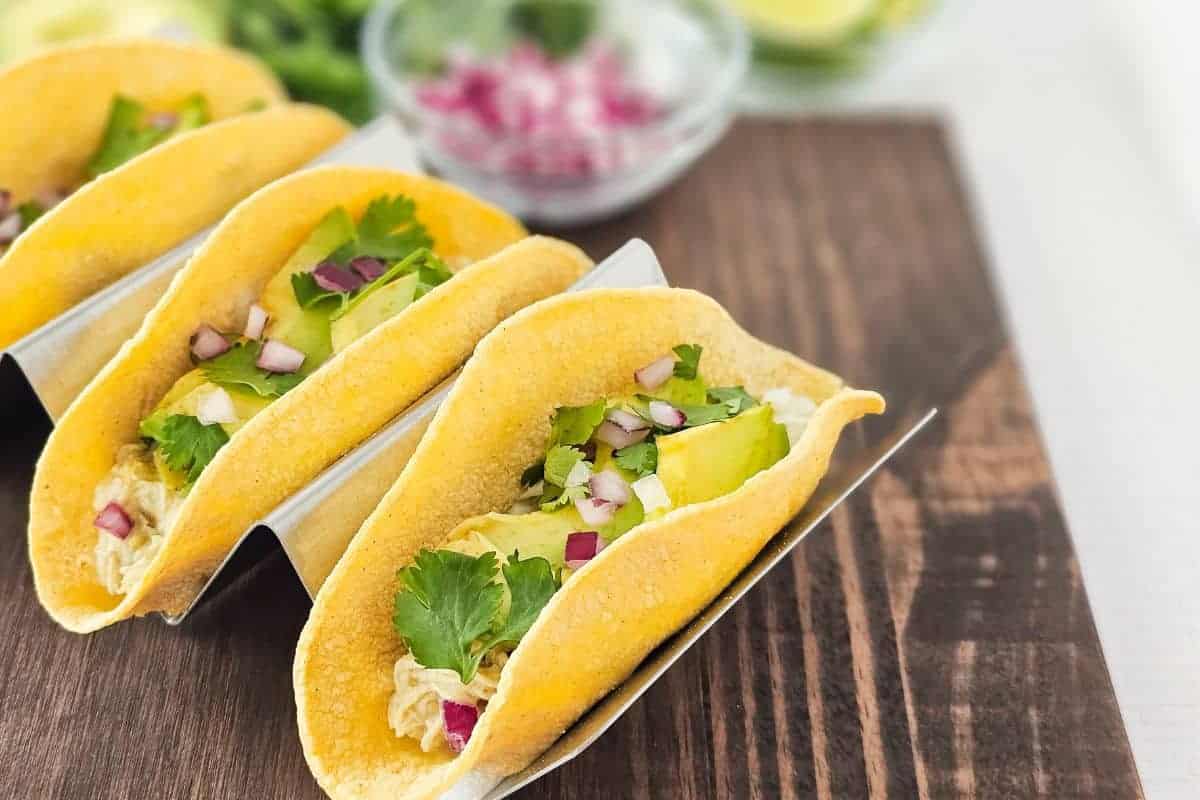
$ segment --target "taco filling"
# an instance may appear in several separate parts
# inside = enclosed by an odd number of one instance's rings
[[[141,103],[119,94],[113,98],[100,144],[88,162],[81,180],[77,185],[60,187],[14,204],[11,192],[0,186],[0,257],[17,237],[40,217],[88,181],[123,164],[176,134],[200,127],[212,121],[208,103],[202,94],[193,94],[185,99],[176,109],[149,111]]]
[[[491,513],[467,519],[452,531],[438,550],[423,549],[399,574],[400,587],[395,597],[393,624],[407,650],[396,663],[387,720],[396,736],[412,738],[427,752],[444,747],[460,753],[495,690],[506,660],[556,591],[604,548],[641,523],[662,517],[673,509],[727,495],[784,457],[799,439],[817,406],[811,399],[786,388],[771,389],[758,399],[739,386],[709,386],[698,370],[702,347],[686,343],[636,372],[630,394],[599,399],[587,406],[558,408],[551,419],[551,432],[544,457],[521,475],[524,494],[507,513]]]
[[[101,583],[113,594],[126,594],[150,565],[178,508],[209,462],[243,425],[342,350],[452,277],[449,267],[431,251],[434,241],[415,215],[415,204],[409,197],[384,195],[374,198],[357,224],[343,206],[329,211],[268,284],[248,313],[243,331],[224,333],[204,324],[191,337],[191,353],[196,366],[177,381],[139,426],[142,441],[123,446],[110,473],[95,489],[96,567]]]

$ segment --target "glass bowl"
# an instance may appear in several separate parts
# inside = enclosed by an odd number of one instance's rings
[[[493,201],[526,220],[553,227],[577,225],[620,213],[665,187],[721,137],[734,115],[735,95],[749,66],[749,40],[741,21],[717,0],[382,0],[370,12],[363,29],[363,54],[379,105],[405,121],[425,165],[448,180]]]

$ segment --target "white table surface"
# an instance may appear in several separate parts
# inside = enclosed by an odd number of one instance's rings
[[[1006,0],[943,0],[944,9],[895,69],[837,101],[856,109],[937,108],[950,118],[994,273],[1027,375],[1118,698],[1148,798],[1200,798],[1200,529],[1195,501],[1200,497],[1200,114],[1200,6],[1175,0]]]

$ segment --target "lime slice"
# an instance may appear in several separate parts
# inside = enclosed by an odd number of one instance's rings
[[[928,11],[932,0],[884,0],[879,15],[880,22],[885,29],[894,29],[902,27],[912,22],[918,17]]]
[[[874,21],[880,9],[880,0],[735,0],[735,5],[757,38],[797,48],[814,49],[837,47]]]
[[[3,0],[0,4],[0,62],[9,62],[26,56],[41,49],[82,38],[148,35],[168,33],[186,33],[201,39],[218,39],[224,31],[224,18],[218,4],[201,0]]]

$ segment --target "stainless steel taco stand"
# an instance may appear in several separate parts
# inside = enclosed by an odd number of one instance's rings
[[[78,393],[139,326],[143,318],[166,289],[174,275],[211,232],[211,228],[197,234],[150,263],[133,272],[0,352],[0,412],[40,405],[53,421],[58,419]],[[313,161],[307,166],[330,165],[373,166],[420,173],[410,140],[393,117],[379,117]],[[0,414],[0,425],[5,424],[4,414]]]
[[[281,547],[310,596],[314,596],[364,519],[393,484],[417,441],[457,378],[457,371],[358,448],[351,451],[242,535],[237,545],[180,615],[162,615],[167,624],[179,625],[205,600],[212,598],[257,562]],[[803,511],[705,611],[652,654],[625,682],[578,721],[525,771],[505,777],[472,772],[443,797],[447,800],[500,800],[579,755],[605,732],[716,621],[864,481],[872,475],[937,414],[932,409],[914,423],[902,427],[874,449],[835,469],[825,478]],[[84,383],[131,334],[181,265],[207,235],[206,230],[0,353],[0,411],[24,401],[38,403],[55,420]],[[635,238],[624,245],[568,290],[665,286],[669,284],[651,247]],[[396,124],[381,118],[314,162],[412,168],[410,147]]]
[[[705,610],[646,659],[630,677],[586,714],[524,771],[501,779],[478,773],[469,774],[441,800],[501,800],[578,756],[590,746],[744,595],[776,565],[793,551],[796,545],[823,522],[836,507],[878,470],[937,415],[937,409],[931,409],[914,422],[904,425],[875,447],[860,454],[850,462],[836,467],[822,481],[802,511]]]
[[[417,440],[457,379],[457,371],[363,444],[340,459],[308,485],[243,534],[239,544],[186,611],[178,615],[164,617],[169,624],[179,625],[204,599],[214,597],[244,569],[280,546],[308,592],[313,597],[358,527],[397,478]],[[933,408],[852,461],[833,467],[803,510],[705,611],[653,653],[627,680],[576,723],[526,770],[508,777],[471,772],[444,796],[442,800],[500,800],[579,755],[601,736],[640,696],[748,591],[853,492],[938,414]],[[626,288],[668,285],[655,253],[644,241],[632,239],[567,291],[589,288]]]

